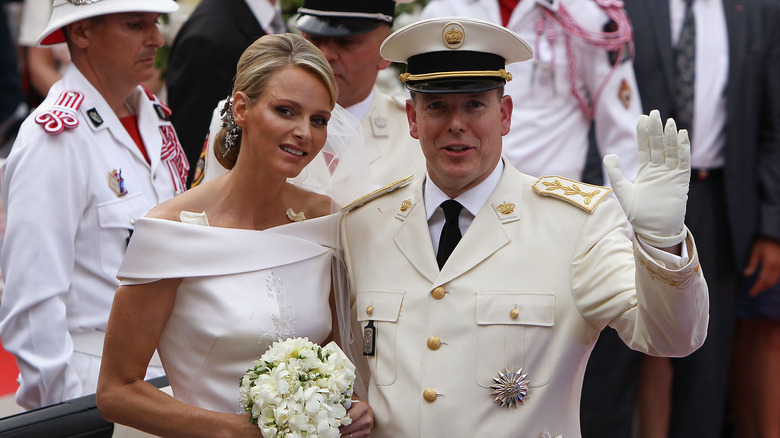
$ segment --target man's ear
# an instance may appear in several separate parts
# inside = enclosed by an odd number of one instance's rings
[[[417,116],[415,107],[412,99],[407,99],[406,101],[405,108],[407,116],[408,123],[410,128],[410,135],[414,138],[419,140],[418,130],[417,125]]]
[[[511,96],[507,95],[503,95],[500,102],[501,108],[501,135],[504,136],[508,134],[511,128],[511,117],[513,109],[513,102]]]
[[[92,33],[92,21],[88,19],[82,19],[66,26],[63,30],[68,36],[72,44],[79,48],[83,49],[89,47],[89,38]]]
[[[389,67],[392,63],[392,62],[385,59],[380,56],[378,59],[377,64],[377,70],[380,71],[385,69]]]
[[[377,71],[383,70],[389,67],[393,63],[385,59],[379,54],[379,48],[381,47],[381,43],[392,33],[392,26],[385,23],[380,25],[380,27],[372,31],[372,37],[376,38],[372,44],[376,44],[377,64]],[[376,1],[374,0],[367,0],[370,1]]]
[[[237,125],[243,128],[246,126],[246,114],[248,109],[249,99],[247,95],[243,92],[239,91],[240,92],[236,92],[233,98],[233,103],[232,107],[234,119]]]

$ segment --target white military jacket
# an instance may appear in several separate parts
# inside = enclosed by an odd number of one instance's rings
[[[371,373],[368,398],[376,419],[372,437],[457,437],[462,438],[579,437],[580,394],[586,362],[602,328],[610,324],[631,348],[653,355],[686,356],[704,343],[708,319],[708,295],[691,235],[686,241],[691,260],[679,270],[666,269],[628,239],[624,213],[603,187],[584,185],[554,176],[541,180],[520,173],[507,162],[499,183],[440,272],[433,252],[423,199],[422,179],[354,208],[347,206],[341,227],[357,333],[373,325],[375,355],[367,357]],[[501,406],[492,387],[503,373],[521,371],[527,395],[514,407]],[[370,350],[371,332],[363,337]]]
[[[585,164],[591,120],[595,121],[595,136],[601,155],[616,154],[620,157],[622,171],[632,181],[638,168],[635,127],[642,109],[631,59],[627,54],[619,60],[615,69],[606,50],[590,43],[577,34],[568,34],[544,12],[564,5],[574,21],[588,33],[595,34],[602,32],[608,17],[599,3],[612,3],[606,0],[528,0],[519,2],[512,14],[506,27],[515,32],[534,48],[534,60],[506,65],[513,78],[506,86],[505,93],[511,96],[514,104],[510,131],[503,139],[503,153],[516,168],[529,175],[558,175],[581,180]],[[498,0],[429,0],[420,17],[465,16],[502,24]],[[593,111],[592,119],[583,109],[573,89]]]
[[[62,79],[54,85],[38,109],[25,120],[2,170],[2,194],[7,212],[6,232],[0,258],[5,287],[0,306],[0,335],[4,347],[16,357],[21,376],[21,385],[17,393],[17,403],[28,409],[50,404],[82,395],[83,388],[94,388],[95,382],[84,382],[81,376],[92,373],[96,380],[97,370],[81,370],[71,362],[74,350],[99,357],[102,351],[102,336],[118,281],[116,275],[137,218],[144,216],[153,206],[183,191],[188,166],[174,129],[168,120],[169,109],[139,85],[129,99],[138,119],[138,127],[151,163],[147,163],[133,140],[104,99],[72,63]]]
[[[361,128],[366,147],[366,154],[369,162],[372,179],[380,187],[391,183],[412,174],[423,175],[425,171],[425,163],[419,141],[410,136],[408,122],[405,110],[404,98],[398,96],[392,97],[384,93],[375,86],[373,93],[374,97],[369,110],[361,123]]]

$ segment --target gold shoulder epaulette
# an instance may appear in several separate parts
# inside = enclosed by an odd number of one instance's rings
[[[591,212],[601,201],[607,197],[612,190],[611,188],[589,184],[563,177],[557,176],[544,176],[539,178],[533,186],[534,190],[539,194],[545,196],[549,196],[564,200],[585,210]]]
[[[342,212],[347,212],[357,208],[369,202],[395,190],[408,184],[414,179],[413,175],[410,175],[402,179],[398,180],[383,187],[373,191],[355,200],[342,208]]]

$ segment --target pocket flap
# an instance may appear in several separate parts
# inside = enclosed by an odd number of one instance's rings
[[[481,325],[499,324],[545,326],[553,326],[555,314],[555,296],[553,292],[477,292],[476,315],[477,323]]]
[[[365,290],[358,290],[356,302],[357,317],[358,321],[367,321],[369,320],[391,322],[396,322],[398,318],[404,294],[404,291],[387,291]]]
[[[148,201],[141,193],[135,193],[98,205],[98,215],[101,228],[118,228],[133,229],[136,220],[146,215],[153,206]]]

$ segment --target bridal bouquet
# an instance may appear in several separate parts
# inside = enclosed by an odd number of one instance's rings
[[[291,338],[276,342],[258,359],[241,380],[240,388],[241,406],[251,417],[250,421],[261,429],[264,438],[307,437],[339,438],[338,426],[351,424],[351,419],[346,414],[350,406],[355,376],[355,367],[333,341],[323,347],[304,338]]]

